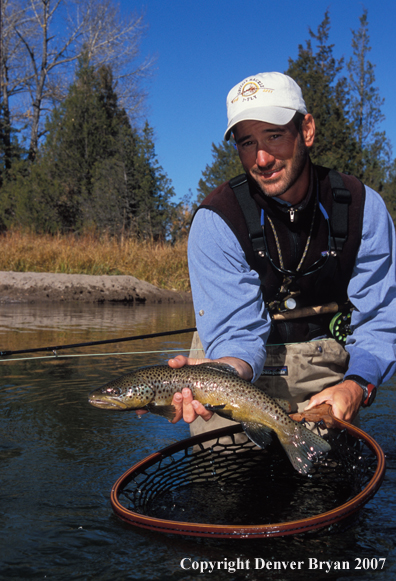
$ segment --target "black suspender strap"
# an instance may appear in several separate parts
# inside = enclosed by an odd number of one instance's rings
[[[229,181],[229,185],[233,190],[236,197],[241,208],[246,222],[254,253],[256,258],[265,258],[266,252],[263,234],[263,230],[256,204],[250,194],[248,182],[245,174],[242,174]]]
[[[333,251],[341,251],[348,236],[348,211],[352,198],[350,191],[346,189],[343,181],[339,173],[334,170],[329,170],[329,176],[333,197],[331,223],[333,237],[332,238]]]
[[[228,181],[236,197],[245,219],[253,249],[255,260],[255,264],[253,267],[259,274],[261,281],[264,281],[267,264],[267,252],[262,225],[256,204],[250,193],[246,175],[242,174]],[[337,252],[341,251],[348,237],[348,214],[349,208],[352,198],[350,191],[346,189],[344,183],[340,174],[334,170],[329,170],[329,176],[333,199],[330,221],[331,227],[331,247],[333,258],[336,256]]]

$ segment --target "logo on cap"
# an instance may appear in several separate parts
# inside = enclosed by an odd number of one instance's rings
[[[247,83],[242,87],[241,94],[244,97],[250,97],[257,93],[258,92],[260,87],[259,87],[257,83],[250,81]]]
[[[253,98],[257,98],[254,96],[261,90],[264,92],[272,93],[274,89],[266,88],[260,80],[256,79],[250,79],[246,82],[244,82],[238,87],[238,91],[236,97],[230,103],[234,103],[238,101],[241,96],[245,100],[249,100]]]

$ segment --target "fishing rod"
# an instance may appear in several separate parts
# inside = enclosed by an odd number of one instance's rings
[[[165,336],[194,332],[198,329],[194,327],[179,330],[160,332],[135,336],[107,340],[93,341],[89,342],[45,347],[10,351],[0,351],[0,356],[5,357],[10,355],[40,352],[56,352],[63,349],[75,348],[89,346],[108,344],[124,342]]]
[[[88,346],[100,345],[124,342],[143,339],[153,338],[172,335],[198,331],[196,327],[191,328],[141,335],[115,339],[109,340],[104,340],[64,345],[9,351],[0,351],[0,356],[5,357],[10,355],[30,353],[41,352],[56,352],[63,349],[76,348]],[[307,307],[285,312],[277,313],[273,315],[273,320],[287,320],[304,317],[309,317],[321,314],[336,313],[340,308],[337,303],[330,303],[325,305],[314,307]]]

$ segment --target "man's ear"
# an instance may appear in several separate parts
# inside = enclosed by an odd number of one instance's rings
[[[314,142],[315,134],[315,122],[313,117],[311,114],[307,114],[304,118],[302,125],[302,134],[306,147],[312,147]]]

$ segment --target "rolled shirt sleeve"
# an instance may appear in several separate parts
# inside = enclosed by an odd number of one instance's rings
[[[213,359],[227,356],[240,358],[250,364],[253,370],[253,382],[259,377],[263,368],[266,355],[265,346],[270,330],[270,321],[263,301],[258,274],[249,267],[242,249],[235,235],[221,217],[211,210],[200,209],[195,216],[189,237],[188,254],[190,276],[197,328],[207,357]]]
[[[350,355],[348,374],[357,374],[378,386],[392,376],[396,370],[396,252],[394,225],[382,199],[376,192],[366,186],[366,196],[364,212],[362,238],[352,276],[348,288],[348,297],[355,308],[352,312],[351,327],[353,334],[347,338],[346,348]]]

